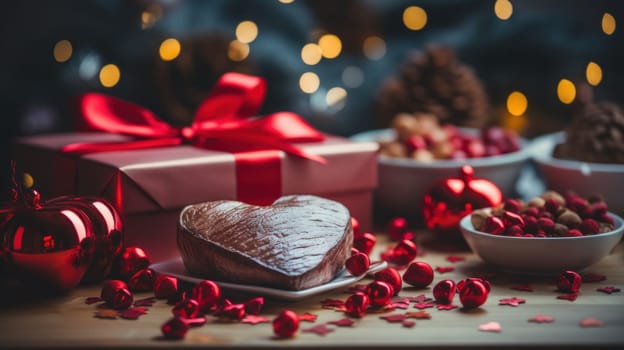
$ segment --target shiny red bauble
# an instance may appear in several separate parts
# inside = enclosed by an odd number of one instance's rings
[[[172,313],[176,316],[187,319],[190,318],[194,318],[198,316],[200,311],[199,304],[196,300],[192,299],[185,299],[178,302],[172,309]]]
[[[345,312],[348,316],[352,317],[356,317],[358,318],[363,317],[366,313],[367,309],[370,304],[370,299],[368,295],[362,292],[358,292],[350,296],[349,296],[345,302]]]
[[[129,280],[136,272],[149,267],[151,263],[151,259],[147,253],[142,248],[135,246],[124,247],[121,253],[114,262],[112,270],[112,275],[123,280]]]
[[[388,283],[392,287],[394,291],[394,295],[397,295],[401,291],[402,287],[402,279],[400,274],[395,268],[391,267],[386,268],[377,272],[373,276],[374,280],[380,281]]]
[[[190,325],[182,318],[176,316],[169,320],[161,326],[161,331],[164,337],[170,339],[180,339],[184,338],[190,327]]]
[[[158,275],[155,280],[154,285],[154,296],[157,298],[170,298],[174,296],[178,293],[178,279],[175,277],[167,275]]]
[[[105,301],[108,306],[117,309],[125,309],[129,308],[132,304],[133,300],[133,296],[125,282],[120,280],[109,280],[102,283],[101,294],[101,299]]]
[[[345,264],[347,270],[351,275],[355,276],[359,276],[365,274],[368,270],[370,266],[370,260],[368,255],[360,252],[357,252],[348,258]]]
[[[374,234],[366,232],[361,234],[355,234],[353,242],[353,247],[359,251],[367,255],[370,255],[376,243],[377,238]]]
[[[413,242],[405,239],[398,242],[398,243],[381,254],[381,259],[390,263],[396,266],[404,266],[410,263],[414,259],[416,258],[418,251],[417,245]]]
[[[366,289],[366,293],[369,297],[371,305],[378,306],[382,306],[388,304],[394,294],[394,291],[392,286],[385,282],[379,281],[373,281],[367,285]]]
[[[199,302],[200,310],[205,313],[209,312],[212,307],[216,305],[220,301],[221,297],[221,290],[219,286],[214,282],[209,280],[203,280],[195,285],[192,290],[192,297]]]
[[[460,169],[458,178],[450,178],[444,179],[436,183],[432,187],[425,195],[423,199],[423,215],[427,229],[451,238],[460,238],[459,223],[462,217],[470,213],[476,209],[496,206],[502,203],[503,195],[499,187],[492,182],[486,179],[478,179],[474,178],[474,171],[472,167],[465,165]]]
[[[433,296],[437,303],[444,304],[451,304],[454,297],[455,293],[456,286],[454,281],[449,279],[439,281],[434,287],[433,290]]]
[[[299,319],[297,315],[294,311],[288,310],[283,310],[273,321],[272,323],[274,334],[281,338],[285,338],[292,337],[297,331],[299,327]]]
[[[417,288],[423,288],[427,286],[432,282],[434,277],[434,273],[432,267],[428,263],[420,261],[416,261],[411,263],[407,268],[403,275],[403,281]]]
[[[488,297],[490,289],[490,285],[488,281],[478,278],[469,278],[459,282],[457,285],[457,290],[459,297],[460,301],[465,309],[469,309],[476,308],[484,304]]]
[[[556,281],[557,289],[562,292],[567,293],[578,293],[582,282],[582,278],[577,272],[570,270],[566,270],[559,274]]]

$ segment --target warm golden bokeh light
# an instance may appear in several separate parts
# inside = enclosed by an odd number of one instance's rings
[[[372,60],[377,60],[383,58],[386,53],[386,45],[385,41],[381,38],[377,36],[372,36],[365,39],[363,43],[363,49],[364,55],[368,58]]]
[[[417,6],[410,6],[404,10],[403,15],[403,22],[406,27],[411,30],[420,30],[426,26],[427,20],[427,15],[426,11],[422,8]]]
[[[299,86],[302,91],[309,94],[313,93],[317,91],[320,85],[320,80],[317,74],[311,72],[307,72],[302,74],[299,80]]]
[[[602,79],[602,70],[600,66],[596,63],[592,61],[588,63],[586,70],[586,77],[587,81],[590,85],[595,86],[599,85]]]
[[[615,31],[616,27],[616,21],[613,15],[609,13],[604,13],[603,17],[602,18],[602,29],[604,33],[608,35],[612,35]]]
[[[243,21],[238,24],[236,28],[235,34],[238,40],[242,43],[248,44],[252,42],[257,38],[258,34],[258,27],[254,22],[250,21]]]
[[[120,77],[120,71],[118,67],[114,64],[107,64],[100,69],[99,76],[100,82],[102,86],[109,88],[113,87],[119,83]]]
[[[326,101],[327,105],[331,107],[335,107],[345,100],[347,96],[347,93],[345,89],[340,87],[333,87],[327,92],[326,97]]]
[[[53,55],[55,60],[60,63],[68,61],[71,57],[73,53],[73,48],[71,42],[68,40],[59,40],[55,45],[53,51]]]
[[[158,4],[150,4],[146,10],[141,13],[141,28],[144,29],[151,27],[161,18],[162,14],[162,7]]]
[[[31,188],[34,184],[34,179],[31,174],[24,172],[23,175],[23,186],[26,188]]]
[[[310,43],[305,45],[302,49],[301,53],[301,57],[304,63],[308,65],[315,65],[321,61],[322,57],[322,53],[321,49],[318,45],[313,43]]]
[[[318,42],[318,46],[320,47],[323,57],[330,59],[336,58],[341,52],[342,48],[342,43],[340,39],[336,35],[332,34],[326,34],[321,36]]]
[[[506,106],[507,104],[507,109],[510,114],[514,116],[522,116],[526,112],[528,105],[528,101],[526,97],[522,92],[515,91],[508,95]]]
[[[565,104],[571,104],[574,100],[576,96],[576,88],[574,84],[570,80],[566,79],[561,79],[558,84],[557,89],[557,94],[560,101]]]
[[[512,16],[513,12],[513,7],[512,3],[508,0],[497,0],[495,3],[494,7],[494,11],[497,17],[502,20],[506,20],[510,18]]]
[[[230,60],[238,62],[242,61],[248,57],[250,52],[249,45],[241,42],[237,40],[234,40],[230,42],[228,50],[228,56]]]
[[[286,4],[290,4],[294,2],[294,0],[277,0],[281,3]]]
[[[179,55],[181,51],[181,44],[176,38],[170,38],[163,41],[160,46],[159,51],[160,56],[162,60],[166,61],[170,61],[176,59]]]

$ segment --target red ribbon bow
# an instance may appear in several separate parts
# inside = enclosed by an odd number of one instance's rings
[[[176,146],[187,143],[197,147],[234,153],[236,161],[237,183],[237,199],[257,204],[269,204],[281,194],[281,168],[278,150],[297,156],[325,164],[326,159],[306,152],[292,143],[324,141],[325,136],[309,125],[299,115],[289,112],[278,112],[259,118],[254,118],[263,103],[266,92],[266,82],[263,78],[236,73],[226,73],[220,79],[213,90],[198,108],[191,126],[178,129],[166,123],[149,110],[133,103],[109,96],[95,93],[88,93],[79,97],[78,131],[102,131],[133,136],[135,140],[124,142],[102,143],[79,143],[66,145],[61,152],[83,154],[96,152],[117,151]]]

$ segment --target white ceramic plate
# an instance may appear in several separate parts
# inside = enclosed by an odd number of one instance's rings
[[[366,274],[359,276],[352,276],[345,269],[335,278],[329,282],[312,288],[296,291],[279,289],[260,286],[239,284],[217,281],[213,281],[224,289],[232,290],[270,297],[277,299],[294,301],[299,300],[341,287],[347,286],[364,278]],[[149,267],[159,274],[166,274],[187,282],[194,283],[199,283],[205,279],[193,276],[188,273],[185,268],[181,257],[153,264]],[[371,274],[387,267],[387,263],[384,261],[371,264],[367,274]]]

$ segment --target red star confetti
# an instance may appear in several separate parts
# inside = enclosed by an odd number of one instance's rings
[[[497,333],[501,332],[502,328],[499,322],[488,322],[488,323],[480,325],[478,329],[479,329],[479,331],[489,332],[493,332]]]
[[[118,312],[112,309],[100,309],[94,312],[94,317],[98,318],[109,319],[116,319],[118,315]]]
[[[261,323],[269,323],[272,321],[271,320],[263,316],[253,315],[247,315],[240,321],[243,323],[255,325]]]
[[[397,295],[398,296],[394,296],[391,298],[391,302],[404,303],[405,303],[409,304],[410,300],[409,298]]]
[[[521,298],[512,297],[510,298],[499,299],[499,305],[507,305],[515,307],[520,306],[518,305],[523,304],[527,301],[526,300]]]
[[[450,255],[446,257],[446,260],[452,263],[458,262],[460,261],[464,261],[465,259],[465,257],[452,255]]]
[[[434,269],[439,273],[445,273],[449,272],[454,271],[454,268],[452,267],[442,267],[438,266]]]
[[[344,308],[345,304],[344,301],[336,299],[323,299],[325,300],[321,301],[322,308],[327,309],[335,309]]]
[[[423,319],[431,319],[431,316],[428,312],[424,311],[419,311],[417,312],[407,312],[406,314],[406,318]]]
[[[392,308],[407,309],[409,306],[409,298],[402,297],[398,296],[394,296],[389,304]]]
[[[85,304],[89,305],[103,301],[102,298],[98,297],[87,297],[85,300]]]
[[[344,318],[342,319],[328,322],[326,323],[335,325],[339,327],[349,327],[353,326],[354,322],[354,321],[348,318]]]
[[[578,296],[579,295],[574,293],[572,294],[564,294],[557,296],[557,299],[566,300],[572,302],[576,300]]]
[[[536,314],[535,316],[529,319],[528,318],[528,322],[539,323],[550,323],[554,322],[554,318],[553,317],[542,314]]]
[[[327,334],[335,331],[335,329],[327,327],[325,324],[320,324],[309,328],[303,329],[302,332],[309,333],[314,333],[320,336],[324,336]]]
[[[299,321],[306,322],[315,322],[318,316],[310,313],[306,313],[299,315],[298,316]]]
[[[435,306],[435,304],[431,302],[419,302],[414,304],[414,308],[421,309],[431,308]]]
[[[532,286],[528,284],[520,284],[518,285],[514,285],[510,287],[510,289],[522,291],[533,292],[534,290]]]
[[[394,315],[381,316],[380,318],[385,320],[390,323],[398,323],[403,321],[408,317],[404,314],[392,314]]]
[[[149,297],[145,298],[136,300],[135,301],[133,305],[137,307],[147,307],[154,306],[152,305],[156,302],[156,298],[154,297]]]
[[[582,276],[582,280],[584,283],[588,283],[599,282],[603,281],[607,279],[605,275],[594,273],[589,273],[587,274]]]
[[[454,309],[458,307],[457,305],[449,304],[438,304],[437,307],[438,311],[439,310],[445,311]]]
[[[126,319],[135,320],[139,318],[141,316],[147,313],[147,309],[142,307],[132,307],[119,313],[119,317]]]
[[[611,294],[616,292],[620,292],[621,290],[622,289],[612,286],[609,286],[605,287],[597,288],[596,290],[607,294]]]
[[[581,320],[579,324],[582,327],[600,327],[604,325],[604,322],[598,319],[592,317],[588,317]]]
[[[402,321],[402,326],[406,328],[411,328],[415,326],[417,324],[413,321],[407,320],[403,320],[405,321]]]
[[[425,303],[433,301],[433,299],[425,296],[426,295],[422,294],[415,297],[408,297],[409,301],[419,303]]]

